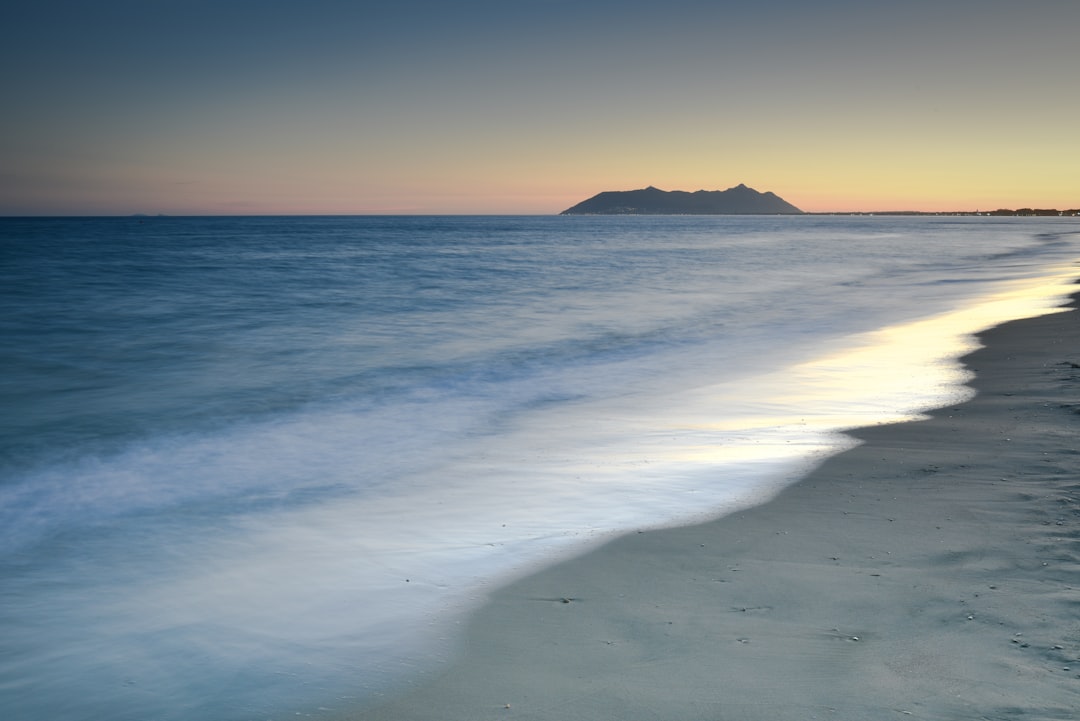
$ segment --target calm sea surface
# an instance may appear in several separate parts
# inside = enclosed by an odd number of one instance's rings
[[[371,700],[451,656],[461,619],[493,585],[623,532],[713,517],[763,500],[828,454],[848,446],[843,428],[899,420],[965,396],[957,357],[972,347],[971,333],[1007,319],[1048,312],[1070,291],[1080,240],[1080,224],[1073,219],[808,217],[420,217],[0,219],[0,709],[11,719],[250,720],[326,714]]]

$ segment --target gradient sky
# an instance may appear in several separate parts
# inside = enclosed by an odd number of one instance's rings
[[[741,183],[779,195],[807,211],[1080,207],[1080,2],[1073,0],[738,1],[656,0],[355,0],[10,0],[0,7],[0,214],[556,213],[600,191],[655,186],[670,190],[723,189]]]

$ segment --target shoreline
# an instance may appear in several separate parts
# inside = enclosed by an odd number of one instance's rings
[[[469,620],[458,655],[434,676],[416,681],[378,706],[343,715],[359,721],[630,720],[801,721],[805,719],[1072,719],[1080,703],[1080,354],[1079,294],[1060,312],[1005,323],[977,335],[985,346],[963,357],[976,393],[969,401],[928,412],[922,420],[850,430],[862,444],[830,458],[767,503],[701,524],[631,534],[502,587]]]

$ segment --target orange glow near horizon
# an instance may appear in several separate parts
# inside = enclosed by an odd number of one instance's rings
[[[554,215],[600,192],[643,188],[650,185],[666,190],[723,190],[743,183],[761,192],[772,192],[808,213],[914,211],[919,212],[983,212],[1004,208],[1053,208],[1064,210],[1080,208],[1080,197],[1061,188],[1021,188],[960,193],[944,188],[857,184],[842,180],[791,176],[775,181],[735,174],[721,179],[680,182],[675,173],[655,180],[643,173],[628,179],[579,179],[560,187],[557,179],[505,179],[499,183],[478,183],[459,190],[453,182],[428,181],[411,186],[406,180],[381,189],[377,183],[292,182],[258,179],[241,182],[226,179],[179,183],[147,179],[96,185],[68,192],[57,204],[55,195],[42,202],[27,191],[24,199],[9,193],[9,200],[26,210],[22,212],[0,211],[4,215],[125,215],[135,213],[179,215],[270,215],[465,214]]]

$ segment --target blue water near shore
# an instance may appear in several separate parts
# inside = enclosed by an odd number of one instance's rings
[[[1080,239],[1080,225],[1070,218],[804,217],[430,217],[2,219],[0,228],[0,710],[14,719],[243,720],[325,715],[366,703],[451,656],[462,618],[493,585],[627,531],[704,519],[764,500],[825,455],[847,446],[842,428],[899,420],[965,396],[957,357],[972,345],[971,333],[1003,320],[1049,311],[1068,292]]]

